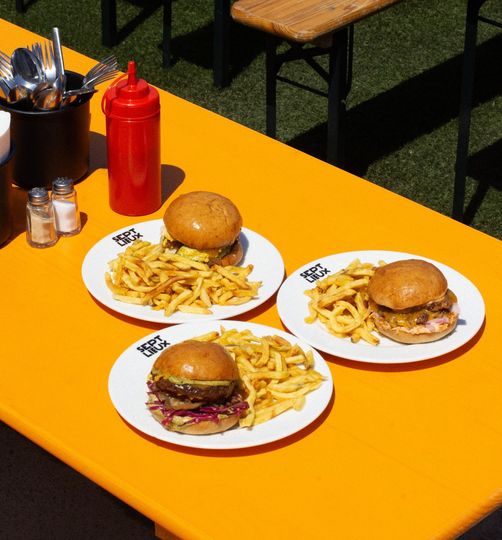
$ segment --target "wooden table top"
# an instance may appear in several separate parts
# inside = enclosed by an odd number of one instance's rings
[[[109,209],[105,146],[105,121],[100,109],[101,91],[92,99],[91,174],[76,186],[85,221],[82,232],[42,251],[28,247],[24,233],[24,191],[15,190],[15,235],[0,251],[3,341],[0,365],[0,419],[177,536],[196,539],[259,538],[428,539],[454,537],[502,503],[502,372],[500,368],[500,338],[502,314],[502,242],[161,90],[163,176],[167,183],[168,199],[157,213],[139,218],[120,216]],[[428,257],[454,268],[477,286],[486,303],[486,321],[478,335],[466,345],[437,359],[411,364],[365,364],[323,354],[334,379],[335,396],[324,413],[310,426],[292,436],[261,447],[221,451],[192,449],[155,440],[128,425],[114,409],[107,390],[109,372],[120,354],[132,344],[163,326],[119,315],[94,300],[83,284],[81,273],[83,257],[100,239],[117,229],[162,216],[167,204],[178,194],[199,189],[217,191],[231,198],[243,213],[245,226],[269,239],[282,254],[288,275],[304,264],[329,254],[368,249],[401,251]],[[7,52],[37,40],[39,36],[0,20],[0,49]],[[283,329],[273,298],[261,307],[237,318]],[[95,61],[65,48],[66,68],[85,73]]]
[[[239,0],[232,4],[231,11],[232,17],[239,22],[282,37],[286,39],[304,43],[308,42],[359,21],[395,3],[400,0],[303,0],[299,1],[285,0]]]

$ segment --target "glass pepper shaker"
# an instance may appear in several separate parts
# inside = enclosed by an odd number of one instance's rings
[[[54,208],[56,220],[56,228],[59,235],[64,236],[71,236],[79,233],[81,229],[80,214],[78,210],[77,195],[71,178],[62,177],[56,179],[52,184],[52,200]]]
[[[27,226],[27,241],[32,247],[41,248],[49,247],[53,245],[57,242],[58,238],[56,231],[54,209],[48,193],[45,188],[33,188],[28,193],[28,200],[26,208]]]

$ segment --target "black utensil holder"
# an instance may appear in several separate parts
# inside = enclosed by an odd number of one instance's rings
[[[58,177],[64,176],[79,180],[87,173],[89,166],[90,128],[90,100],[93,95],[84,95],[75,103],[64,108],[51,111],[34,111],[21,104],[12,105],[3,103],[2,108],[11,113],[11,139],[16,147],[13,166],[12,179],[15,184],[24,189],[30,189],[34,187],[43,187],[50,188],[53,180]],[[82,84],[83,76],[67,70],[67,89],[79,88]]]
[[[4,244],[10,238],[12,231],[12,179],[13,157],[15,153],[14,146],[11,142],[10,153],[4,161],[0,163],[0,246]]]

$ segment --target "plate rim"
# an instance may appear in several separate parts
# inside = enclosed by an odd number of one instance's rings
[[[157,440],[178,446],[203,450],[230,450],[252,448],[269,444],[286,438],[305,429],[318,419],[328,407],[334,394],[334,382],[328,363],[316,349],[296,336],[284,330],[259,323],[225,319],[219,320],[209,320],[201,324],[195,321],[166,327],[148,334],[130,344],[115,360],[109,371],[107,382],[108,395],[115,410],[126,423],[142,433]],[[129,419],[117,405],[112,388],[112,382],[118,370],[123,368],[122,363],[135,361],[126,359],[136,346],[159,334],[176,334],[191,333],[195,336],[210,331],[207,327],[217,328],[224,325],[254,331],[261,330],[268,333],[273,332],[287,337],[300,345],[305,350],[312,350],[317,367],[321,366],[321,372],[326,378],[319,389],[313,392],[324,389],[317,397],[321,404],[311,412],[307,422],[297,422],[297,427],[285,434],[274,435],[263,439],[215,445],[206,443],[213,441],[223,441],[225,436],[231,435],[232,431],[210,435],[199,436],[171,432],[162,428],[158,422],[152,418],[145,406],[145,416],[163,437],[146,430]],[[290,411],[283,412],[301,415],[302,411]],[[153,364],[156,355],[144,363]],[[282,414],[272,419],[280,423]],[[146,401],[146,375],[143,381]],[[177,341],[189,338],[183,337]]]
[[[247,303],[235,306],[212,306],[222,309],[227,307],[232,309],[230,314],[215,312],[206,315],[190,314],[182,314],[187,319],[181,320],[172,320],[172,316],[165,318],[155,315],[160,312],[145,308],[145,315],[141,316],[120,308],[123,304],[110,298],[106,298],[92,286],[91,278],[94,272],[90,267],[92,258],[96,256],[95,251],[99,250],[101,244],[113,237],[132,228],[140,226],[153,226],[158,224],[159,230],[163,221],[161,217],[131,224],[115,230],[103,236],[89,248],[84,257],[81,266],[81,277],[85,287],[94,299],[107,308],[121,315],[146,322],[169,325],[186,323],[196,321],[202,321],[226,319],[241,315],[261,306],[277,293],[285,277],[285,269],[284,260],[279,250],[269,239],[257,232],[246,227],[241,227],[241,233],[257,237],[269,247],[274,256],[274,266],[276,278],[268,288],[264,296],[260,295],[255,299]],[[107,271],[106,264],[102,270],[103,275]],[[180,316],[178,311],[174,315]],[[248,262],[254,264],[252,260]]]
[[[277,309],[282,322],[288,331],[301,338],[311,346],[325,353],[344,360],[381,365],[395,365],[426,361],[443,356],[456,350],[473,339],[482,327],[486,317],[486,308],[484,300],[477,286],[459,271],[446,264],[426,256],[399,251],[389,250],[366,249],[364,250],[356,250],[334,253],[314,259],[302,265],[288,275],[281,285],[277,294]],[[354,346],[354,354],[347,354],[342,350],[320,344],[316,340],[315,344],[310,337],[301,332],[291,326],[291,321],[283,309],[285,292],[292,286],[293,280],[297,278],[301,272],[316,264],[337,258],[364,258],[372,255],[382,258],[383,253],[397,258],[415,258],[425,260],[441,267],[448,273],[452,273],[469,285],[479,304],[480,310],[479,321],[475,323],[472,330],[468,333],[466,338],[451,348],[442,349],[436,352],[419,355],[409,355],[399,359],[390,359],[372,358],[365,355],[363,358],[357,353],[358,349]],[[397,348],[404,350],[415,346],[389,341]],[[428,344],[416,344],[421,346],[437,344],[442,340]],[[305,307],[309,303],[306,296]],[[339,339],[332,336],[333,341]],[[371,350],[369,344],[367,351]],[[305,317],[308,314],[306,310]],[[448,339],[447,335],[444,339]]]

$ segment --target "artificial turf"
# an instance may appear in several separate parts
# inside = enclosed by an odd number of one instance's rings
[[[353,82],[348,101],[345,169],[445,214],[451,213],[457,134],[457,125],[466,0],[405,0],[355,25]],[[121,42],[112,49],[124,70],[129,59],[136,59],[142,77],[162,88],[259,131],[265,132],[264,36],[255,31],[237,24],[232,27],[232,82],[222,91],[213,87],[211,67],[213,0],[178,0],[173,3],[173,42],[174,66],[164,71],[161,61],[162,9],[153,9],[157,1],[116,0]],[[481,22],[479,26],[475,96],[471,128],[470,157],[465,222],[478,229],[502,240],[502,33],[499,28]],[[16,13],[14,0],[0,0],[0,17],[48,37],[53,26],[59,27],[63,44],[97,59],[111,51],[101,45],[100,22],[100,2],[93,0],[75,2],[48,0],[31,0],[24,15]],[[278,97],[278,139],[323,159],[326,113],[326,99],[279,82]],[[301,61],[285,66],[285,71],[300,81],[323,89],[324,82]],[[488,0],[481,11],[485,16],[502,21],[502,2]]]

